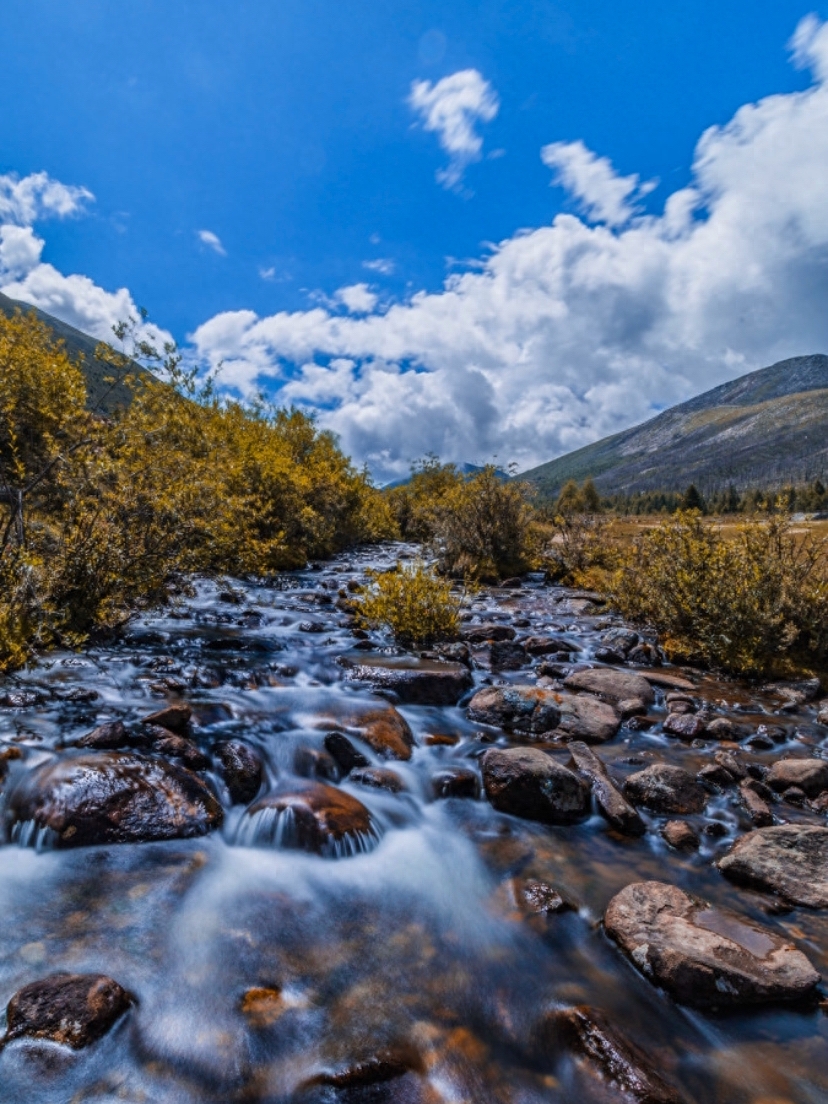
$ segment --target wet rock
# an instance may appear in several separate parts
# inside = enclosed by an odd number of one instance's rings
[[[611,664],[623,665],[625,658],[623,654],[606,647],[599,647],[594,654],[596,659],[602,663]]]
[[[378,706],[354,708],[352,712],[340,715],[339,720],[343,726],[354,731],[375,753],[384,758],[402,760],[410,760],[414,744],[414,738],[410,727],[404,717],[390,705],[385,704]]]
[[[553,1054],[562,1047],[584,1060],[611,1086],[640,1104],[679,1104],[682,1099],[676,1089],[666,1083],[645,1054],[636,1047],[612,1025],[604,1013],[588,1006],[553,1009],[545,1017],[537,1032],[538,1040],[542,1048],[551,1050]]]
[[[185,703],[178,703],[166,707],[144,718],[142,723],[163,728],[177,734],[182,735],[187,732],[192,713],[191,707]]]
[[[74,746],[92,750],[115,750],[126,747],[130,742],[129,735],[122,721],[105,722],[80,738]]]
[[[636,805],[642,805],[656,812],[685,815],[703,812],[708,798],[703,788],[690,773],[679,767],[658,763],[629,776],[624,787],[625,796]]]
[[[507,730],[537,734],[553,731],[558,725],[561,715],[557,695],[552,691],[524,686],[489,687],[476,692],[469,705],[469,717],[475,722],[501,727]]]
[[[734,779],[730,772],[720,765],[716,763],[706,764],[698,773],[697,776],[698,781],[709,788],[723,788],[734,784]]]
[[[50,840],[58,847],[137,842],[199,836],[222,824],[222,807],[198,776],[185,769],[155,758],[143,759],[126,753],[102,752],[68,756],[44,764],[23,776],[9,798],[7,813],[13,838],[26,843],[31,830],[48,830]]]
[[[821,684],[819,678],[771,683],[763,687],[764,691],[779,696],[793,704],[798,705],[815,701],[821,693]]]
[[[322,782],[307,781],[288,791],[267,795],[250,806],[239,829],[240,842],[261,844],[266,843],[328,855],[345,855],[364,850],[378,838],[370,812],[360,801],[340,789]]]
[[[524,639],[522,643],[527,653],[533,656],[543,656],[560,652],[571,654],[579,651],[578,646],[564,639],[548,636],[531,636]]]
[[[462,664],[468,667],[471,665],[471,654],[468,645],[462,642],[455,642],[437,646],[434,653],[441,658],[447,660]]]
[[[828,762],[821,759],[802,759],[790,758],[777,761],[771,766],[765,779],[766,784],[775,792],[782,792],[792,787],[796,787],[803,791],[808,797],[813,798],[828,788]]]
[[[528,879],[521,882],[517,882],[514,887],[515,899],[524,913],[531,916],[538,916],[551,915],[574,910],[573,904],[564,897],[552,886],[545,882],[534,879]]]
[[[703,1008],[729,1007],[800,1000],[813,992],[820,978],[804,954],[773,931],[730,912],[714,907],[670,884],[653,881],[630,884],[612,899],[604,917],[605,929],[647,979],[667,990],[680,1003]]]
[[[730,740],[735,739],[739,736],[740,731],[737,725],[727,718],[723,717],[716,717],[706,725],[705,736],[719,740]]]
[[[338,732],[332,732],[325,736],[324,744],[326,749],[338,765],[343,775],[347,775],[356,768],[369,766],[370,762],[365,755],[356,748],[348,737]]]
[[[739,781],[743,779],[746,775],[746,769],[732,753],[721,750],[715,753],[713,758],[715,763],[729,773],[734,780]]]
[[[556,693],[555,697],[560,713],[560,719],[557,727],[556,738],[580,740],[588,744],[599,744],[611,740],[618,732],[622,720],[621,713],[611,704],[586,694]]]
[[[794,786],[784,790],[783,800],[787,803],[799,807],[805,806],[808,801],[808,797],[806,793],[798,787]]]
[[[76,1049],[85,1048],[105,1035],[134,1002],[134,997],[111,978],[103,975],[59,973],[25,986],[13,995],[7,1006],[7,1028],[4,1043],[24,1037],[47,1040]]]
[[[263,775],[263,766],[261,758],[253,748],[240,740],[232,739],[215,745],[214,752],[220,764],[223,778],[234,804],[247,804],[255,798],[261,786]]]
[[[408,657],[377,657],[349,669],[348,677],[356,681],[369,683],[375,690],[394,693],[400,702],[410,704],[447,706],[456,704],[459,700],[473,685],[471,674],[465,666],[459,663],[419,660]]]
[[[342,1064],[336,1068],[323,1071],[309,1078],[299,1088],[299,1100],[318,1098],[311,1090],[318,1089],[339,1090],[334,1099],[338,1101],[360,1101],[392,1104],[395,1100],[420,1104],[421,1095],[416,1086],[407,1085],[401,1089],[401,1095],[376,1095],[376,1087],[405,1081],[424,1071],[424,1062],[416,1049],[406,1044],[383,1049],[370,1057]],[[326,1101],[330,1099],[327,1094],[317,1099]],[[375,1092],[364,1095],[365,1091],[373,1088]],[[352,1097],[350,1090],[357,1090]]]
[[[431,783],[436,798],[444,798],[455,797],[476,799],[479,795],[479,782],[478,777],[474,771],[464,768],[448,768],[432,776]]]
[[[828,727],[828,702],[821,702],[818,710],[816,719],[817,723]]]
[[[270,1027],[281,1017],[285,1010],[285,1002],[281,990],[270,986],[258,986],[247,989],[244,993],[240,1002],[240,1010],[252,1028],[260,1030]]]
[[[625,835],[640,836],[646,832],[646,826],[638,813],[621,794],[611,779],[604,763],[583,742],[573,741],[569,746],[573,764],[577,773],[589,783],[599,811],[616,830]]]
[[[293,766],[296,774],[302,777],[321,779],[334,782],[339,781],[341,774],[338,764],[332,755],[326,750],[304,746],[296,749]]]
[[[637,672],[645,678],[650,685],[672,690],[692,692],[696,690],[695,684],[688,679],[663,670],[648,669]]]
[[[465,640],[473,644],[479,644],[497,641],[513,641],[516,635],[515,629],[508,625],[497,623],[486,623],[478,625],[469,626],[463,630],[462,635]]]
[[[695,829],[685,820],[670,820],[662,827],[661,834],[670,847],[680,851],[690,851],[697,850],[700,844],[699,836]]]
[[[524,818],[550,824],[566,824],[582,819],[589,811],[589,787],[584,781],[539,749],[491,749],[485,753],[481,762],[485,792],[490,803],[500,811]]]
[[[326,626],[324,623],[316,621],[303,621],[299,623],[298,628],[300,632],[308,634],[323,634],[326,630]]]
[[[647,705],[655,702],[655,696],[649,682],[638,673],[614,668],[590,668],[573,672],[563,682],[566,689],[587,692],[614,703],[625,701],[636,701]]]
[[[727,855],[716,864],[722,873],[736,883],[779,895],[792,903],[815,908],[828,908],[828,828],[814,826],[791,824],[759,828],[738,839]]]
[[[695,699],[686,694],[679,692],[673,691],[666,694],[665,699],[669,713],[695,713],[699,710]]]
[[[489,663],[492,670],[518,670],[527,664],[527,657],[524,647],[519,643],[508,641],[495,641],[489,647]]]
[[[769,800],[773,794],[762,783],[752,778],[742,780],[739,787],[740,797],[747,813],[754,825],[761,827],[773,824],[774,818]]]
[[[696,713],[670,713],[665,720],[662,727],[664,732],[684,740],[693,740],[704,735],[707,727],[704,716]]]
[[[620,627],[611,630],[604,634],[601,639],[601,643],[606,647],[619,652],[625,656],[635,647],[640,643],[640,637],[635,631],[624,627]]]
[[[387,768],[366,766],[354,769],[348,778],[351,782],[371,788],[385,790],[392,793],[404,792],[406,788],[402,780],[396,772]]]
[[[150,745],[153,751],[168,758],[178,758],[189,768],[195,770],[206,770],[210,765],[210,760],[198,747],[195,743],[187,738],[153,726],[150,730],[152,735]]]

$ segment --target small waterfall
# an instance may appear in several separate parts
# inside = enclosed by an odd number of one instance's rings
[[[40,825],[35,820],[26,820],[13,823],[10,832],[10,841],[22,847],[30,847],[39,852],[57,849],[60,837],[53,829]]]
[[[235,831],[232,842],[237,846],[254,847],[271,847],[288,850],[318,850],[308,846],[308,830],[298,822],[294,809],[290,807],[279,809],[272,807],[265,807],[242,817]],[[369,852],[377,846],[381,838],[381,834],[373,820],[367,832],[350,832],[337,839],[332,835],[325,835],[318,853],[327,858],[346,858]]]

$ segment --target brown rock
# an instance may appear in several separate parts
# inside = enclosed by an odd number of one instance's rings
[[[569,748],[576,772],[590,784],[599,811],[615,829],[625,835],[640,836],[646,832],[646,826],[638,813],[625,799],[612,781],[602,760],[596,755],[582,742],[577,741],[570,743]]]
[[[114,750],[126,747],[130,742],[126,728],[120,720],[102,724],[80,738],[77,742],[76,747],[94,750]]]
[[[574,906],[552,886],[547,883],[534,879],[528,879],[522,882],[517,882],[514,887],[516,901],[524,913],[530,916],[544,916],[573,910]]]
[[[444,798],[455,797],[476,799],[479,795],[479,782],[477,774],[473,771],[466,768],[452,767],[438,772],[432,776],[431,782],[434,793],[437,798]]]
[[[516,748],[507,750],[493,749],[486,752],[481,761],[486,796],[492,805],[499,810],[517,816],[550,824],[567,824],[583,818],[589,812],[589,787],[576,775],[560,765],[541,750]]]
[[[647,979],[667,990],[678,1002],[704,1008],[726,1007],[798,1000],[812,993],[820,978],[806,957],[773,931],[728,911],[720,910],[674,886],[654,881],[630,884],[613,898],[605,913],[605,929]]]
[[[577,646],[564,639],[548,636],[531,636],[524,639],[522,643],[527,653],[533,656],[542,656],[560,652],[574,653],[580,650]]]
[[[564,680],[564,685],[568,690],[584,691],[613,702],[636,700],[646,704],[652,704],[656,699],[649,682],[641,675],[635,672],[613,668],[591,668],[574,672]]]
[[[765,782],[773,791],[782,792],[794,786],[802,790],[808,797],[813,798],[828,788],[828,762],[821,759],[802,759],[790,758],[777,761],[770,767]]]
[[[378,834],[369,810],[355,798],[340,789],[325,783],[307,781],[289,791],[267,795],[249,807],[240,826],[240,842],[252,844],[273,844],[337,857],[362,851],[377,841]]]
[[[356,768],[369,766],[369,759],[355,747],[349,738],[340,732],[332,732],[326,735],[324,742],[326,749],[338,765],[343,775],[347,775]]]
[[[166,707],[144,718],[144,723],[161,727],[182,736],[187,731],[192,714],[192,708],[187,703],[177,703]]]
[[[353,770],[349,777],[349,781],[361,785],[394,793],[404,792],[406,788],[402,780],[396,772],[386,768],[366,766]]]
[[[695,829],[685,820],[670,820],[662,827],[661,834],[670,847],[682,851],[690,851],[698,849],[700,842],[699,836]]]
[[[45,763],[22,777],[9,799],[7,814],[14,838],[24,842],[31,827],[50,831],[55,847],[69,847],[108,843],[138,842],[199,836],[220,825],[223,818],[223,809],[203,782],[188,770],[155,758],[140,758],[126,753],[100,752],[65,757]]]
[[[573,694],[553,692],[560,712],[560,719],[556,732],[556,739],[574,739],[589,744],[599,744],[611,740],[617,733],[620,727],[622,710],[609,703],[587,694]]]
[[[728,772],[734,780],[740,781],[746,777],[746,770],[742,763],[732,754],[726,751],[720,750],[714,754],[714,762]]]
[[[684,740],[692,740],[700,737],[706,732],[706,725],[704,717],[696,713],[670,713],[665,720],[662,727],[664,732]]]
[[[193,770],[204,770],[210,766],[210,761],[194,742],[182,736],[177,735],[159,727],[150,730],[159,733],[152,740],[150,745],[155,752],[168,758],[178,758],[188,767]]]
[[[554,1052],[563,1046],[588,1063],[609,1084],[640,1104],[679,1104],[682,1098],[676,1089],[666,1083],[645,1054],[636,1047],[612,1025],[604,1013],[587,1005],[556,1009],[547,1014],[538,1032],[540,1044]]]
[[[353,706],[349,711],[327,721],[332,727],[341,728],[356,736],[369,746],[375,753],[384,758],[406,761],[411,758],[414,741],[413,733],[405,719],[392,705],[384,704]],[[351,746],[351,752],[347,753],[343,741],[329,741],[339,749],[334,752],[326,736],[326,749],[340,762],[340,755],[344,757],[341,765],[345,770],[344,761],[352,759],[354,753],[362,758],[363,762],[355,762],[351,765],[367,765],[367,760]]]
[[[541,734],[556,729],[561,716],[557,695],[552,691],[524,686],[508,686],[504,687],[488,687],[477,692],[469,704],[469,717],[476,722],[501,727],[507,730],[537,734]]]
[[[472,675],[463,664],[436,660],[425,660],[408,657],[378,657],[363,660],[360,664],[349,669],[347,678],[360,682],[366,682],[374,689],[393,693],[400,702],[409,704],[430,705],[455,705],[459,700],[473,685]]]
[[[764,827],[772,824],[774,819],[772,810],[767,799],[770,795],[770,791],[762,784],[751,778],[746,778],[740,783],[739,790],[742,802],[752,822],[758,827]]]
[[[634,803],[661,813],[693,814],[702,812],[707,802],[707,795],[695,778],[682,768],[660,763],[649,767],[628,777],[624,787],[624,794]]]
[[[260,788],[263,776],[263,765],[258,753],[247,744],[239,740],[234,739],[218,743],[213,750],[221,765],[221,771],[233,804],[246,804],[254,799]]]
[[[285,1010],[285,1003],[280,989],[272,987],[260,987],[251,988],[245,991],[240,1002],[240,1009],[251,1026],[256,1029],[261,1029],[270,1027],[279,1019]]]
[[[495,641],[512,641],[516,635],[514,628],[505,624],[493,623],[486,623],[478,625],[469,626],[463,630],[462,635],[465,640],[473,644],[480,644]]]
[[[735,882],[768,892],[776,893],[792,903],[814,908],[828,908],[828,827],[789,824],[759,828],[738,839],[729,852],[717,864],[720,871]]]
[[[48,1040],[76,1049],[87,1047],[107,1033],[134,1002],[134,997],[111,978],[101,975],[85,975],[58,973],[24,987],[13,995],[7,1006],[7,1027],[4,1043],[23,1037]]]

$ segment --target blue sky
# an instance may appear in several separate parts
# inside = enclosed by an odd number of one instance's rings
[[[429,447],[454,459],[536,462],[646,416],[652,409],[785,354],[828,350],[812,303],[796,328],[784,321],[759,333],[725,332],[712,303],[703,319],[673,318],[665,338],[663,308],[653,308],[655,273],[641,283],[641,252],[629,258],[647,218],[663,219],[667,199],[693,185],[702,196],[679,237],[720,213],[716,232],[724,250],[749,231],[726,222],[727,196],[741,196],[742,211],[788,201],[781,175],[762,199],[751,194],[750,165],[767,172],[752,133],[726,131],[743,105],[766,105],[760,123],[771,151],[792,128],[822,136],[823,10],[775,1],[683,4],[491,0],[445,3],[345,0],[164,1],[4,0],[0,61],[0,178],[20,181],[40,172],[78,192],[68,218],[43,201],[25,216],[7,206],[5,221],[44,242],[37,270],[20,237],[14,267],[0,268],[0,288],[100,332],[128,302],[148,306],[154,320],[209,363],[225,360],[227,383],[243,390],[262,385],[312,409],[382,476],[394,474]],[[607,258],[621,242],[629,269],[591,307],[601,318],[590,334],[589,315],[564,334],[583,296],[573,294],[573,269],[559,270],[561,250],[578,252],[569,223],[554,240],[545,232],[561,214],[583,227],[585,247]],[[817,265],[816,284],[824,289],[824,233],[810,216],[811,193],[790,199],[808,232],[792,282]],[[728,285],[731,316],[759,311],[766,289],[760,279],[754,288]],[[707,166],[696,145],[711,126],[724,128]],[[779,262],[789,264],[790,246],[761,218]],[[794,164],[823,155],[819,149],[786,149]],[[793,53],[789,40],[810,10],[816,13]],[[88,280],[58,287],[45,268]],[[509,332],[490,333],[494,315]],[[685,258],[676,282],[690,281]],[[524,302],[536,307],[521,321]]]

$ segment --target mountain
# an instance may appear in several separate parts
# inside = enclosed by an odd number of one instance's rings
[[[472,476],[484,470],[483,465],[477,465],[467,462],[462,463],[458,463],[454,465],[458,472],[465,476]],[[412,476],[408,475],[397,479],[384,485],[382,490],[390,490],[399,487],[405,486],[410,483]],[[507,472],[500,468],[496,468],[495,473],[498,479],[503,482],[508,482],[511,478]]]
[[[121,377],[112,382],[117,372],[113,367],[98,360],[95,355],[99,341],[50,315],[26,303],[12,299],[0,293],[0,312],[10,316],[18,309],[27,314],[32,312],[53,331],[56,337],[62,340],[70,357],[79,362],[86,378],[88,394],[87,405],[90,409],[107,413],[130,404],[132,393]],[[150,374],[135,363],[128,372],[117,373],[120,377],[130,373],[142,378],[150,378]]]
[[[765,488],[826,478],[828,471],[828,356],[819,354],[788,359],[728,382],[665,411],[650,420],[520,474],[515,478],[533,484],[544,497],[555,497],[567,480],[593,478],[600,493],[609,494],[655,490],[682,491],[693,482],[704,495],[733,485],[738,491],[757,486]]]

